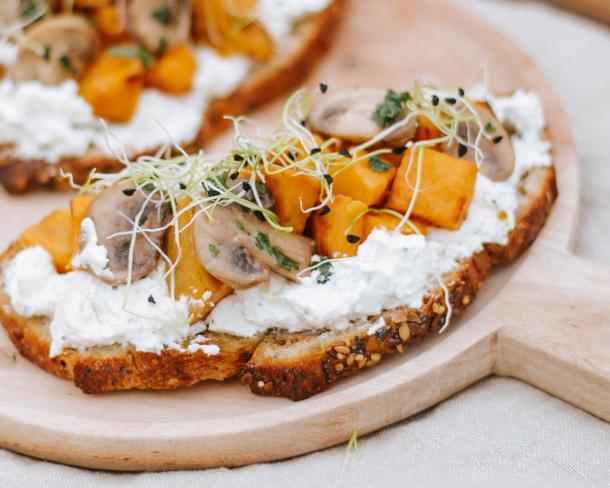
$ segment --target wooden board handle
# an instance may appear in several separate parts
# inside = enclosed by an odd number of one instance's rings
[[[500,299],[504,304],[505,310],[510,310],[510,322],[500,329],[498,335],[496,373],[519,378],[573,404],[578,406],[610,422],[610,267],[603,264],[594,263],[572,255],[541,249],[523,264],[525,269],[519,271],[507,294]]]

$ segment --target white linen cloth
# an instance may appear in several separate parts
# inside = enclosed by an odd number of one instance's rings
[[[72,487],[208,487],[338,486],[481,487],[610,487],[610,425],[540,391],[512,379],[491,378],[414,417],[359,440],[359,453],[346,454],[346,445],[286,461],[233,469],[164,473],[118,474],[88,471],[36,460],[0,449],[0,488],[25,487],[65,488]],[[490,0],[459,0],[460,4],[470,9],[509,35],[531,56],[545,73],[562,99],[571,121],[582,166],[582,209],[576,241],[577,253],[610,263],[610,68],[610,31],[605,27],[542,4],[529,1]]]

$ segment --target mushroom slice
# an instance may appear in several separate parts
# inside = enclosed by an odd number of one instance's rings
[[[150,230],[146,235],[151,243],[139,232],[136,237],[133,254],[131,277],[132,282],[142,278],[154,271],[157,265],[158,255],[157,249],[161,246],[165,232],[152,230],[162,228],[167,223],[170,213],[167,204],[160,204],[152,199],[147,203],[147,195],[143,190],[137,189],[133,183],[125,182],[105,189],[94,199],[88,210],[87,215],[94,223],[96,230],[99,244],[106,247],[108,254],[108,268],[113,276],[104,280],[112,284],[122,284],[128,282],[129,259],[132,235],[112,236],[117,233],[133,230],[133,223],[139,216],[140,228]]]
[[[249,180],[242,178],[237,178],[228,185],[234,194],[239,195],[242,191],[246,192],[241,196],[245,199],[252,202],[257,203]],[[271,209],[275,204],[275,198],[264,184],[257,182],[255,184],[257,193],[261,206],[266,209]]]
[[[153,52],[159,52],[178,44],[184,42],[188,39],[191,25],[191,0],[130,0],[127,11],[127,25],[130,32],[139,42],[146,49]]]
[[[297,273],[310,265],[313,249],[313,242],[306,237],[279,232],[266,223],[259,220],[253,214],[244,212],[239,205],[217,206],[212,213],[212,221],[204,214],[200,214],[193,224],[193,231],[195,251],[203,267],[218,279],[235,288],[247,288],[268,279],[270,269],[292,280],[296,280]]]
[[[496,118],[488,104],[483,102],[473,104],[485,132],[484,136],[480,138],[479,147],[482,152],[482,161],[479,169],[482,174],[493,181],[503,181],[510,177],[513,172],[515,164],[515,156],[510,136],[508,132]],[[474,145],[479,134],[480,126],[474,122],[468,122],[459,124],[458,135],[463,139]],[[454,157],[459,157],[459,143],[453,140],[443,146],[444,152]],[[476,161],[474,148],[468,147],[467,152],[460,157]]]
[[[372,115],[378,105],[384,101],[386,90],[378,88],[358,88],[322,95],[312,107],[309,113],[308,122],[314,132],[357,143],[368,141],[384,130],[372,119]],[[393,146],[403,145],[414,137],[417,126],[417,121],[415,117],[409,123],[384,138],[383,142]]]
[[[36,23],[28,30],[20,48],[16,62],[12,69],[11,75],[15,82],[31,80],[37,80],[44,84],[50,85],[57,84],[69,78],[78,78],[94,59],[99,49],[99,41],[96,31],[81,15],[61,15],[51,16]]]

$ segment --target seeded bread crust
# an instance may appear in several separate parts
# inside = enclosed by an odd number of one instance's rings
[[[334,0],[325,10],[296,26],[296,32],[274,59],[254,70],[240,87],[226,98],[219,98],[212,100],[206,109],[197,137],[194,141],[181,141],[188,151],[196,151],[228,127],[229,122],[222,117],[226,115],[245,114],[264,104],[297,86],[311,70],[327,50],[336,29],[336,24],[340,19],[345,0]],[[64,190],[69,188],[67,181],[60,176],[60,170],[73,174],[75,181],[79,183],[85,182],[92,169],[96,168],[98,172],[115,172],[121,169],[121,164],[114,158],[91,151],[81,157],[64,159],[53,165],[41,159],[25,159],[15,156],[10,148],[0,146],[0,182],[10,193],[22,193],[42,187],[57,190]],[[151,148],[146,154],[153,154],[157,148]]]
[[[432,291],[419,309],[399,307],[368,318],[344,331],[311,331],[299,333],[288,333],[276,330],[250,338],[207,332],[208,343],[220,346],[220,354],[208,356],[201,352],[193,353],[165,350],[160,354],[138,352],[130,348],[116,346],[96,347],[83,352],[68,350],[54,358],[49,358],[49,319],[25,318],[14,311],[5,290],[0,287],[0,320],[20,353],[45,370],[59,377],[70,379],[87,394],[130,389],[165,389],[189,386],[204,380],[224,380],[240,375],[242,383],[248,385],[254,393],[300,400],[322,391],[334,383],[362,369],[376,365],[387,356],[404,352],[404,348],[441,329],[447,314],[443,291],[439,288]],[[548,216],[557,194],[554,168],[538,168],[525,175],[519,187],[519,208],[516,216],[517,222],[506,245],[491,245],[462,262],[455,271],[444,277],[454,313],[458,314],[472,302],[493,266],[508,263],[524,251],[537,236]],[[14,243],[0,259],[0,269],[23,247]],[[369,337],[368,330],[382,315],[387,326]]]

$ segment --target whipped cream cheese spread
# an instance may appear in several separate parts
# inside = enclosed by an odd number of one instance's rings
[[[493,182],[479,173],[467,217],[457,231],[431,229],[427,237],[375,230],[359,248],[357,256],[333,261],[333,274],[326,284],[317,284],[315,271],[294,284],[275,274],[268,282],[224,298],[212,311],[205,323],[194,324],[191,331],[203,331],[207,323],[209,329],[247,337],[273,326],[293,331],[325,327],[343,329],[350,326],[350,321],[364,319],[385,309],[403,305],[418,307],[426,293],[437,286],[440,275],[454,270],[459,261],[482,249],[484,243],[505,244],[514,225],[517,206],[517,187],[522,175],[533,167],[551,165],[550,146],[543,138],[544,120],[542,107],[537,95],[517,91],[513,96],[504,98],[485,97],[494,109],[501,123],[513,127],[517,132],[511,137],[516,155],[515,171],[507,181]],[[131,344],[139,350],[158,351],[165,347],[178,347],[189,334],[187,298],[175,302],[169,296],[161,270],[133,284],[129,290],[127,305],[124,307],[125,287],[111,287],[90,273],[76,272],[60,275],[55,271],[49,255],[39,247],[22,250],[7,267],[3,277],[6,289],[17,312],[25,316],[45,316],[51,318],[52,354],[57,354],[65,347],[84,347],[107,344]],[[158,304],[152,305],[146,299],[151,293]],[[372,332],[383,323],[370,324]],[[203,347],[193,343],[192,348]]]
[[[95,117],[90,106],[78,93],[78,84],[73,80],[67,80],[57,85],[49,86],[33,81],[14,84],[7,76],[0,81],[0,144],[14,146],[14,155],[28,159],[41,159],[49,163],[57,163],[61,158],[84,155],[90,148],[109,156],[114,156],[112,148],[125,150],[128,155],[140,153],[170,142],[168,135],[178,144],[194,140],[200,127],[205,109],[212,98],[228,96],[245,80],[255,64],[243,55],[221,56],[213,48],[196,47],[197,70],[191,92],[183,96],[174,96],[152,89],[144,90],[132,119],[125,124],[108,123],[112,136],[108,142],[103,124]],[[298,21],[325,8],[331,0],[260,0],[255,17],[266,27],[280,49]],[[0,64],[10,67],[15,61],[16,47],[0,43]]]
[[[98,238],[94,222],[89,218],[84,218],[81,224],[81,228],[80,241],[84,244],[81,252],[73,258],[71,263],[74,268],[79,268],[88,269],[96,275],[103,278],[113,278],[112,272],[106,268],[109,260],[107,249],[103,246],[98,244]]]

